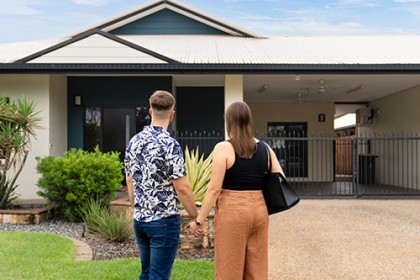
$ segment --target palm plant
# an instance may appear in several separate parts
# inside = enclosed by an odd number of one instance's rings
[[[185,153],[185,166],[189,182],[192,188],[196,205],[201,205],[202,201],[204,198],[211,175],[212,152],[205,160],[203,154],[199,157],[199,148],[193,149],[190,151],[186,146]]]
[[[0,97],[0,193],[3,195],[0,198],[0,209],[4,209],[10,200],[10,196],[16,188],[16,181],[20,174],[26,162],[29,152],[30,138],[36,136],[35,131],[39,126],[41,119],[37,116],[39,112],[35,112],[35,104],[26,98],[22,98],[10,102],[6,97]],[[8,179],[7,174],[13,168],[14,172]]]

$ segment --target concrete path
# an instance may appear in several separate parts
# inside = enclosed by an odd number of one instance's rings
[[[294,208],[285,212],[270,216],[269,249],[269,277],[274,280],[287,279],[325,279],[367,279],[371,280],[376,279],[420,279],[420,200],[413,199],[395,200],[351,199],[330,199],[320,200],[304,199]]]

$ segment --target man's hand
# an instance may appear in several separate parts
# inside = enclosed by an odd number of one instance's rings
[[[204,230],[202,226],[197,226],[195,221],[191,221],[187,226],[188,232],[190,234],[195,234],[193,235],[197,237],[204,234]]]

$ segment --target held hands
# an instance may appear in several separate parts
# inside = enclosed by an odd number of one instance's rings
[[[191,221],[187,226],[187,230],[189,234],[194,234],[194,236],[198,237],[204,233],[203,227],[201,224],[200,226],[196,224],[196,221]]]

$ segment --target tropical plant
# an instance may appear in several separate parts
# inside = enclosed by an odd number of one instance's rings
[[[63,215],[72,221],[77,221],[81,219],[79,209],[87,200],[94,198],[108,202],[115,198],[118,188],[120,188],[123,177],[122,171],[123,165],[120,161],[118,152],[114,152],[102,153],[97,146],[92,153],[79,149],[71,149],[64,153],[64,157],[56,157],[50,156],[42,158],[37,157],[37,171],[42,175],[37,184],[40,190],[37,193],[48,200],[56,210],[57,215]]]
[[[199,156],[199,148],[193,149],[190,151],[187,146],[185,150],[185,166],[188,178],[193,192],[196,205],[201,205],[207,190],[208,184],[210,180],[211,174],[212,152],[208,157],[204,159],[204,153]]]
[[[40,113],[35,111],[35,103],[29,100],[25,97],[12,101],[5,97],[0,97],[0,192],[2,195],[0,202],[0,209],[4,209],[14,197],[14,192],[17,186],[16,182],[26,162],[29,152],[31,137],[36,137],[35,129],[40,127],[41,119],[36,116]],[[10,176],[8,178],[9,171],[13,171]]]
[[[9,188],[9,185],[10,181],[8,180],[6,180],[4,185],[5,187],[0,189],[0,201],[5,197],[6,191],[7,190],[9,190],[8,195],[8,197],[4,200],[6,200],[4,208],[7,209],[11,208],[13,206],[13,202],[18,198],[18,196],[15,192],[18,185],[16,185],[12,188]],[[1,178],[1,173],[0,176]]]
[[[125,213],[121,212],[111,212],[107,204],[103,201],[92,199],[88,199],[85,203],[80,210],[81,216],[87,228],[88,232],[100,235],[102,237],[108,240],[116,242],[123,242],[127,240],[132,236],[133,232],[132,227],[132,222]]]

